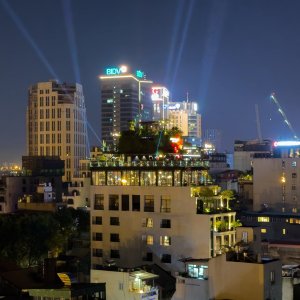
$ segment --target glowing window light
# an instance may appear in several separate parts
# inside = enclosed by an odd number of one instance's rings
[[[275,141],[274,143],[274,147],[280,147],[295,146],[300,146],[300,141]]]
[[[261,216],[263,217],[258,217],[258,222],[269,222],[269,220],[270,222],[269,217]]]

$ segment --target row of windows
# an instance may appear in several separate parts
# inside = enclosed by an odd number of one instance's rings
[[[61,121],[57,121],[57,124],[55,121],[49,122],[51,121],[47,121],[45,122],[41,121],[40,124],[40,131],[50,131],[50,124],[51,126],[51,130],[54,131],[57,129],[57,131],[61,131],[62,126]],[[70,121],[66,121],[66,127],[65,125],[66,131],[70,131],[71,129],[71,125]],[[37,123],[36,121],[34,125],[35,125],[34,130],[36,131],[38,130]]]
[[[261,233],[265,233],[263,234],[267,233],[267,229],[265,228],[261,228]],[[284,227],[282,230],[282,235],[286,235],[287,231]]]
[[[145,218],[147,219],[143,219],[142,224],[143,227],[152,228],[153,228],[153,219],[151,218]],[[160,228],[171,228],[171,220],[169,219],[162,219],[160,222]],[[103,224],[102,220],[102,216],[93,216],[92,219],[92,224],[95,225],[101,225]],[[120,224],[120,222],[119,217],[110,217],[110,225],[117,226],[121,225]]]
[[[40,138],[39,143],[42,144],[51,144],[49,143],[55,144],[57,140],[57,143],[60,144],[62,143],[62,138],[60,133],[56,136],[55,134],[49,135],[51,134],[40,134]],[[67,133],[66,136],[66,143],[71,143],[71,137],[70,133]],[[51,136],[51,140],[50,142],[50,138]],[[71,151],[67,151],[68,153]],[[56,138],[57,136],[57,139]]]
[[[252,216],[244,216],[242,219],[249,222],[255,222],[256,220],[261,223],[269,223],[269,222],[273,223],[277,222],[282,223],[284,222],[294,224],[300,224],[300,218],[285,218],[279,217],[261,216],[256,217]],[[293,212],[297,212],[297,209],[294,210]]]
[[[98,232],[94,232],[92,236],[93,241],[103,241],[103,233]],[[120,238],[118,233],[111,233],[110,236],[110,241],[113,242],[120,242]]]
[[[48,94],[50,93],[50,90],[48,89],[44,90],[39,90],[39,94],[45,94],[43,93]]]
[[[36,156],[37,155],[56,156],[61,156],[62,154],[62,150],[61,146],[40,146],[39,150],[41,151],[38,153],[36,153],[37,151],[35,150]],[[65,166],[66,168],[70,168],[71,166],[71,162],[70,158],[66,158],[68,159],[65,159]],[[69,146],[67,146],[66,149],[66,155],[69,156],[71,155],[71,151]]]
[[[122,211],[129,211],[129,195],[121,195],[121,202],[119,198],[119,195],[115,194],[109,194],[109,210],[114,210],[118,211],[121,208]],[[160,201],[160,212],[168,213],[171,212],[171,200],[170,196],[162,195]],[[154,195],[144,195],[144,212],[155,212],[154,201]],[[94,199],[94,210],[104,210],[104,194],[95,194]],[[131,203],[132,211],[141,211],[141,202],[140,195],[132,195],[131,199]]]
[[[99,248],[94,248],[93,247],[92,252],[93,257],[103,257],[103,249]],[[162,263],[171,263],[172,259],[170,254],[162,254],[160,259]],[[110,252],[110,258],[120,258],[120,250],[116,249],[111,249]],[[145,261],[153,261],[153,253],[151,252],[147,252],[143,255],[142,259]],[[92,267],[96,269],[98,267],[95,265]]]
[[[162,246],[170,246],[171,244],[171,237],[169,236],[160,236],[159,240],[159,244]],[[142,235],[142,241],[146,243],[148,245],[153,245],[154,243],[154,236],[152,235]],[[103,233],[99,232],[93,232],[92,239],[94,241],[103,241]],[[118,233],[111,233],[110,236],[110,242],[120,242],[120,237]]]
[[[114,171],[108,170],[110,171],[92,171],[92,185],[96,185],[121,186],[119,185],[128,186],[132,185],[137,186],[186,186],[204,184],[208,181],[207,173],[202,170],[176,170],[172,171],[162,170],[146,170],[148,171],[140,170],[132,170]],[[145,162],[145,166],[149,165],[149,162]]]
[[[169,236],[160,236],[159,240],[159,244],[162,246],[170,246],[171,244],[171,237]],[[154,236],[152,235],[142,235],[142,241],[145,241],[147,245],[153,245],[154,243]]]

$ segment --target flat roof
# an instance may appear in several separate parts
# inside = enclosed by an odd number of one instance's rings
[[[130,276],[138,278],[142,280],[153,279],[158,278],[159,276],[155,274],[147,272],[143,270],[136,270],[138,271],[130,272],[129,274]]]

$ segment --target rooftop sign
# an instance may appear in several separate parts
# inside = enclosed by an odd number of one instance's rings
[[[108,75],[118,75],[123,74],[128,72],[128,67],[124,65],[123,66],[117,67],[110,67],[105,69],[105,74]]]
[[[163,87],[152,87],[152,93],[151,97],[153,101],[162,100],[164,100],[164,98],[168,98],[169,96],[169,92],[167,88]]]

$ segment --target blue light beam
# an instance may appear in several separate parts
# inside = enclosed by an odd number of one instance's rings
[[[79,66],[78,59],[77,49],[75,35],[73,21],[72,13],[71,2],[70,0],[63,0],[62,3],[64,16],[66,28],[68,41],[69,49],[70,50],[73,67],[73,72],[74,70],[76,82],[81,83],[81,79]]]
[[[188,10],[186,17],[186,20],[183,29],[180,43],[178,51],[177,56],[175,63],[175,66],[173,70],[173,75],[171,85],[171,90],[173,90],[177,75],[179,66],[181,62],[183,51],[185,44],[186,39],[188,30],[189,28],[189,24],[190,22],[193,9],[195,0],[190,0]]]
[[[17,27],[20,30],[24,37],[29,43],[45,66],[48,70],[52,77],[57,79],[59,78],[58,76],[40,49],[27,30],[24,25],[20,18],[18,17],[12,8],[7,2],[6,0],[2,0],[1,3],[2,5]]]
[[[175,47],[178,37],[179,28],[181,23],[183,6],[184,1],[179,1],[179,5],[177,7],[172,34],[172,36],[170,48],[170,52],[168,56],[166,66],[165,83],[169,82],[170,80],[169,81],[171,71],[171,67],[173,63],[174,57]]]
[[[227,12],[227,2],[214,0],[212,4],[207,33],[206,38],[204,53],[201,62],[199,78],[199,101],[205,101],[208,91],[209,84],[212,73],[214,66],[217,54],[219,48],[220,38],[222,31],[224,22]]]

